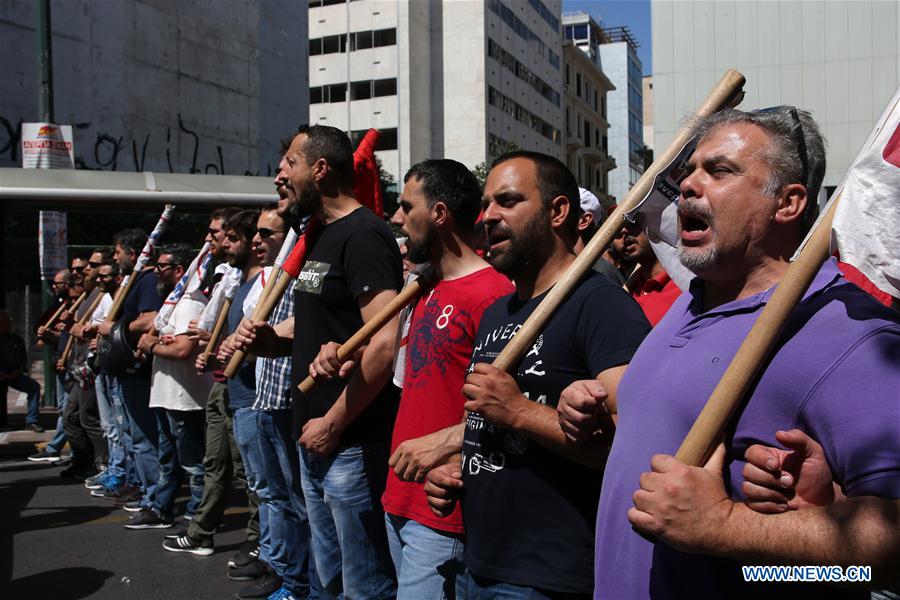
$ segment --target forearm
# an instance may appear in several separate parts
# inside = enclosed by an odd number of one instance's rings
[[[149,331],[153,325],[157,312],[153,311],[154,312],[148,312],[142,313],[133,321],[128,324],[128,331],[133,335],[138,336]]]
[[[871,497],[856,497],[819,507],[806,507],[780,514],[770,515],[758,513],[741,503],[736,503],[719,535],[710,540],[710,547],[700,551],[757,564],[865,565],[873,567],[873,582],[883,585],[900,585],[900,574],[896,569],[900,555],[900,501]]]
[[[196,341],[190,339],[185,335],[178,335],[174,341],[168,344],[163,344],[159,343],[154,346],[153,355],[165,358],[180,360],[191,358],[195,353],[198,345]]]
[[[590,468],[600,471],[604,469],[609,452],[609,441],[606,436],[596,437],[587,443],[581,444],[574,443],[567,438],[560,426],[557,411],[549,406],[525,400],[531,405],[527,410],[520,411],[515,421],[515,429],[547,448],[567,458]]]
[[[393,340],[380,332],[372,340],[360,357],[358,367],[353,371],[348,384],[326,415],[339,429],[343,430],[368,406],[387,384],[390,378],[393,354]]]

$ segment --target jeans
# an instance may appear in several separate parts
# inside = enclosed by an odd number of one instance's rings
[[[328,458],[318,458],[301,448],[300,470],[303,493],[306,501],[312,535],[312,549],[319,578],[327,593],[353,599],[374,598],[394,598],[396,591],[394,571],[388,548],[380,498],[386,479],[388,449],[386,444],[362,444],[339,449]]]
[[[136,475],[132,465],[130,480],[127,476],[129,472],[129,465],[124,444],[124,434],[122,430],[126,423],[122,403],[121,392],[118,381],[109,374],[101,373],[96,378],[95,382],[98,407],[101,422],[108,447],[109,458],[107,472],[120,480],[134,483]]]
[[[397,600],[416,600],[424,598],[443,600],[455,598],[456,580],[463,570],[464,543],[459,535],[439,531],[410,519],[385,513],[388,540],[391,554],[397,574],[398,585]]]
[[[590,600],[591,594],[584,594],[564,593],[547,590],[543,590],[482,578],[467,570],[457,579],[456,598],[467,600]]]
[[[249,407],[239,408],[233,412],[233,425],[234,437],[237,444],[244,467],[244,471],[249,489],[259,498],[259,491],[267,486],[258,439],[256,411]],[[260,531],[259,540],[259,561],[270,564],[271,533],[269,521],[269,505],[259,501],[258,510]]]
[[[41,395],[41,390],[40,385],[37,381],[25,374],[21,374],[14,378],[3,383],[10,388],[27,394],[27,405],[26,424],[37,424],[39,421],[39,414]],[[2,401],[6,402],[5,394]]]
[[[56,391],[57,400],[58,416],[55,433],[45,449],[50,452],[61,453],[67,441],[64,428],[63,416],[68,400],[68,392],[65,391],[61,374],[57,374]]]
[[[215,529],[221,524],[227,502],[227,495],[233,480],[245,481],[244,468],[233,434],[233,421],[231,412],[228,408],[227,389],[223,382],[213,383],[205,409],[206,429],[206,438],[203,462],[204,473],[203,496],[193,520],[189,523],[188,534],[191,540],[198,542],[212,542]],[[259,537],[258,501],[256,495],[247,487],[247,494],[250,513],[246,529],[247,541],[257,541]]]
[[[140,505],[151,509],[155,504],[155,498],[160,472],[159,449],[159,427],[156,413],[158,409],[149,409],[150,381],[143,377],[126,376],[119,378],[124,402],[123,402],[130,426],[131,448],[125,447],[131,451],[143,494]]]
[[[298,445],[292,435],[292,409],[267,411],[253,411],[256,415],[262,477],[258,479],[257,491],[261,507],[266,506],[269,537],[269,564],[283,581],[283,585],[296,597],[322,598],[322,592],[310,554],[310,526],[300,480]]]
[[[160,475],[154,501],[154,507],[161,515],[170,516],[174,513],[175,498],[183,476],[187,472],[191,496],[185,511],[186,518],[193,518],[202,499],[204,473],[202,464],[204,449],[204,415],[202,410],[188,411],[180,411],[157,408],[158,425],[160,434],[159,449]]]

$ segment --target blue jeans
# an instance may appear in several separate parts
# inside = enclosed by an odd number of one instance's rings
[[[60,374],[56,374],[56,396],[59,417],[58,415],[55,432],[52,438],[48,443],[46,449],[51,452],[61,453],[67,441],[67,438],[64,429],[63,415],[68,399],[68,392],[66,392],[63,383],[63,376]]]
[[[155,509],[162,515],[171,516],[174,512],[175,500],[183,475],[187,472],[191,497],[185,510],[185,515],[189,520],[195,514],[203,496],[204,469],[202,464],[205,446],[204,439],[205,421],[204,410],[182,411],[154,408],[157,412],[159,433],[159,454],[160,472],[157,489],[153,501]]]
[[[266,487],[267,483],[258,441],[257,414],[249,407],[234,409],[233,416],[233,428],[235,440],[241,457],[248,486],[259,497],[258,490]],[[267,564],[271,562],[270,553],[272,541],[269,520],[271,511],[260,501],[259,506],[259,522],[260,526],[259,545],[259,560]]]
[[[591,594],[578,594],[549,591],[482,578],[466,570],[457,580],[456,594],[458,598],[466,600],[591,600]]]
[[[256,411],[258,438],[262,476],[258,478],[257,492],[261,506],[265,505],[268,517],[269,549],[269,564],[283,581],[283,585],[296,597],[321,598],[322,592],[310,555],[310,530],[306,504],[301,487],[298,446],[292,435],[292,409],[267,411]]]
[[[438,531],[411,519],[385,513],[385,517],[389,547],[396,571],[398,583],[397,600],[416,600],[424,598],[443,600],[455,598],[455,588],[457,578],[464,568],[463,563],[464,545],[459,535]]]
[[[143,495],[141,505],[147,508],[153,508],[156,491],[160,474],[159,443],[159,431],[157,409],[149,409],[150,382],[147,378],[127,376],[119,378],[125,411],[130,427],[130,437],[126,439],[126,449],[132,455]]]
[[[27,394],[27,407],[26,424],[37,424],[39,421],[39,414],[41,395],[41,390],[40,385],[37,381],[25,374],[21,374],[14,379],[9,380],[5,382],[8,387]],[[7,400],[3,398],[4,403]]]
[[[394,598],[396,594],[395,575],[388,548],[380,498],[386,479],[388,449],[386,444],[363,444],[340,449],[327,458],[318,458],[301,448],[300,474],[312,532],[312,545],[317,574],[327,593],[355,599],[370,598]]]
[[[107,473],[121,481],[125,480],[126,471],[125,464],[125,452],[119,434],[119,430],[111,394],[119,394],[118,388],[113,391],[110,387],[107,375],[98,374],[95,380],[95,387],[98,410],[102,429],[107,442],[109,456],[107,466]]]

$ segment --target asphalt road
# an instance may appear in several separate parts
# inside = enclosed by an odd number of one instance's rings
[[[79,599],[83,598],[134,599],[229,599],[244,584],[229,581],[225,576],[227,561],[243,542],[247,514],[245,491],[232,490],[232,504],[215,539],[216,552],[208,557],[171,553],[161,548],[165,530],[129,531],[122,526],[130,514],[104,499],[91,497],[81,482],[60,478],[61,468],[24,460],[25,452],[17,456],[0,458],[0,597],[5,599],[34,598]],[[187,499],[187,488],[183,485],[178,503],[179,514]]]

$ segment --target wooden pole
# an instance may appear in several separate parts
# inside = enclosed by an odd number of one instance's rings
[[[232,301],[230,298],[226,298],[223,303],[222,307],[218,316],[213,330],[210,339],[208,340],[206,348],[202,354],[204,360],[208,361],[209,357],[217,343],[225,324]]]
[[[292,277],[281,277],[276,280],[270,278],[270,284],[273,290],[266,295],[265,289],[251,316],[251,321],[256,321],[267,320],[292,280]],[[224,372],[226,378],[233,378],[239,369],[246,357],[246,352],[242,350],[238,350],[232,356]]]
[[[796,260],[790,265],[743,342],[679,448],[676,458],[689,465],[702,466],[712,454],[732,416],[772,350],[788,319],[829,254],[831,227],[834,214],[840,195],[838,195],[820,221]]]
[[[78,319],[77,324],[82,325],[88,321],[93,313],[99,305],[106,293],[101,291],[101,292],[91,303],[83,315]],[[60,358],[63,364],[65,364],[71,351],[75,338],[70,334]]]
[[[343,363],[366,343],[383,327],[424,291],[431,278],[422,275],[403,288],[400,293],[367,322],[337,350],[338,360]],[[297,386],[303,394],[307,394],[315,387],[317,382],[309,376]]]
[[[667,148],[644,173],[626,195],[561,278],[553,287],[512,339],[500,353],[493,363],[494,367],[509,371],[527,351],[559,306],[604,252],[622,226],[625,214],[636,208],[649,192],[655,179],[677,156],[691,138],[690,128],[686,126],[681,129]],[[694,114],[698,116],[708,116],[731,105],[741,90],[745,80],[742,74],[734,70],[729,70],[722,77]]]
[[[623,289],[630,294],[632,291],[631,286],[633,285],[638,273],[639,273],[641,266],[638,262],[633,269],[623,285]]]

